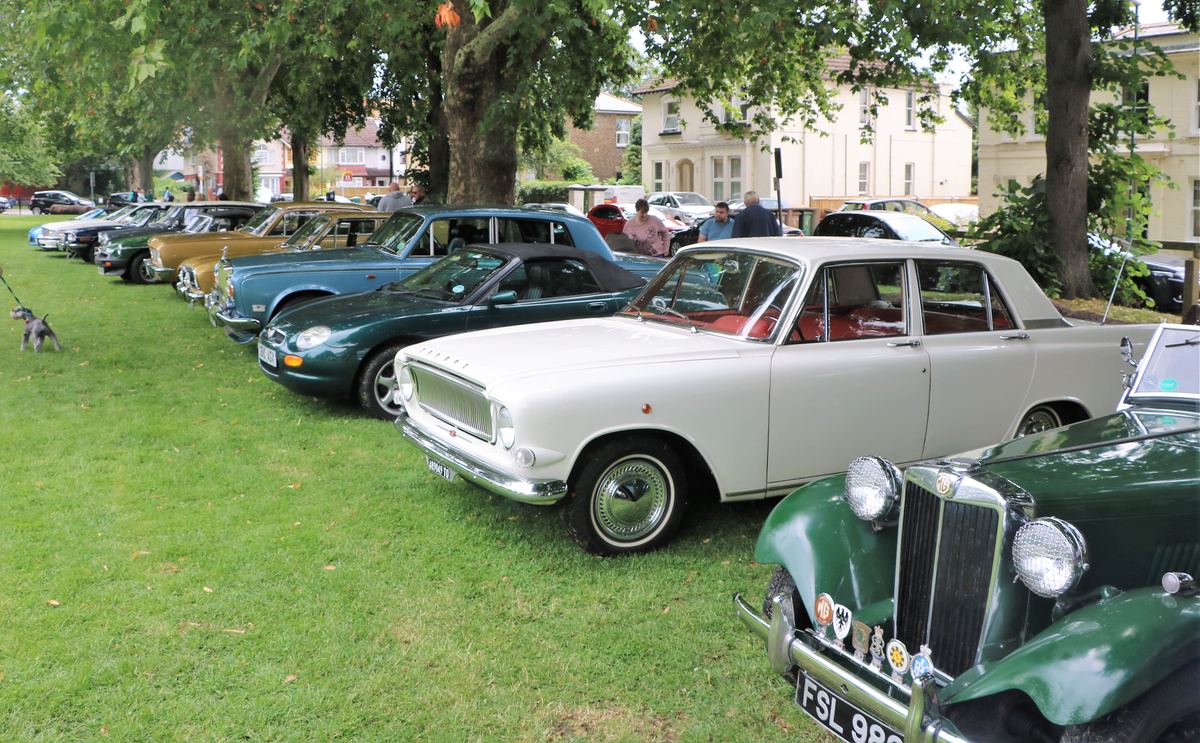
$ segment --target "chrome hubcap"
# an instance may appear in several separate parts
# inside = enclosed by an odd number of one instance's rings
[[[655,531],[662,523],[667,515],[673,484],[664,467],[654,459],[638,455],[625,458],[613,464],[600,478],[593,494],[594,516],[597,529],[610,540],[621,542],[635,541]]]
[[[1047,430],[1059,427],[1061,422],[1058,416],[1054,411],[1047,409],[1039,409],[1030,413],[1026,418],[1017,433],[1017,437],[1021,437],[1041,432]]]
[[[395,375],[394,364],[388,363],[381,368],[374,381],[374,393],[376,401],[380,408],[392,415],[398,416],[401,411],[401,406],[395,402],[395,394],[397,390],[397,383]]]
[[[155,277],[152,271],[152,268],[148,260],[143,260],[138,267],[138,271],[141,278],[148,283],[155,281]]]

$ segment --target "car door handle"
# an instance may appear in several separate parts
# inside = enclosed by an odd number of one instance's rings
[[[1004,340],[1029,340],[1031,336],[1027,333],[1023,332],[1019,332],[1017,333],[1001,335],[1000,338]]]
[[[918,339],[912,339],[907,341],[900,341],[888,342],[888,347],[920,347],[923,343]]]
[[[593,302],[589,302],[587,306],[589,310],[596,311],[602,311],[607,308],[607,303],[603,301],[595,301]]]

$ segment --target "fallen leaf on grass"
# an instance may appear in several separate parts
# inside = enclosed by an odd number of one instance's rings
[[[336,570],[336,565],[329,564],[324,566],[323,565],[323,569],[327,571],[331,571]]]
[[[78,364],[78,366],[83,367],[89,366],[90,365],[90,361],[89,360],[85,360],[85,361]]]
[[[61,602],[56,599],[47,599],[47,604],[52,607],[57,607],[61,605]]]
[[[285,677],[283,684],[287,684],[297,680],[298,677],[294,674],[290,674]]]
[[[102,569],[104,572],[108,572],[109,569],[107,564],[102,564]]]
[[[137,559],[152,554],[147,550],[138,550],[133,552],[131,556],[132,559]]]
[[[213,593],[214,591],[211,587],[207,586],[203,586],[203,591],[207,593]]]
[[[109,735],[109,727],[106,725],[102,725],[100,729],[101,734],[105,736]]]
[[[162,572],[166,574],[173,574],[179,572],[179,567],[175,563],[169,562],[163,562],[161,568],[162,566]]]
[[[298,526],[302,523],[299,521],[295,521],[293,524],[293,526]]]
[[[663,614],[668,614],[670,610],[670,609],[669,605],[668,607],[664,607]]]
[[[302,487],[302,483],[296,482],[288,485],[287,484],[287,488],[292,489],[299,489]]]
[[[35,487],[39,489],[43,488],[44,486],[44,481],[39,480],[35,482]]]
[[[246,630],[239,628],[227,628],[222,630],[222,632],[230,634],[241,635],[245,634]]]

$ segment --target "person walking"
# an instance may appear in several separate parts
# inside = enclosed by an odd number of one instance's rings
[[[638,199],[635,204],[635,216],[624,223],[623,233],[633,241],[636,248],[636,252],[653,256],[666,257],[669,253],[669,245],[670,233],[659,218],[649,214],[649,203],[644,199]]]
[[[715,205],[714,214],[701,225],[697,242],[705,242],[711,240],[720,240],[732,238],[733,234],[734,220],[730,218],[728,204],[722,200]]]
[[[381,197],[377,205],[377,211],[384,212],[393,212],[403,207],[408,206],[413,204],[413,199],[407,194],[401,192],[399,183],[393,180],[388,187],[388,193]]]
[[[168,203],[173,202],[175,198],[169,187],[165,187],[162,194],[162,200]]]
[[[781,232],[779,223],[771,212],[761,205],[759,195],[753,191],[748,191],[743,194],[745,207],[735,220],[732,232],[733,238],[779,236]]]

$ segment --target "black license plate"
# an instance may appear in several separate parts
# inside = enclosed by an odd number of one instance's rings
[[[798,675],[795,701],[800,708],[837,737],[849,743],[903,743],[902,735],[858,709],[801,671]]]

